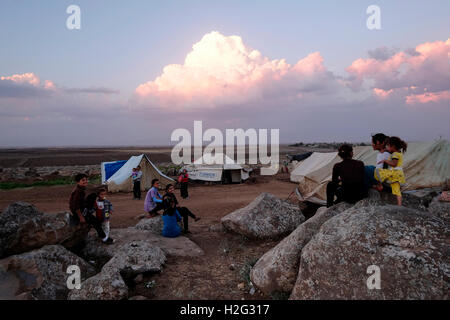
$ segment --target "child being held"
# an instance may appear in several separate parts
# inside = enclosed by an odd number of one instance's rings
[[[386,182],[390,184],[392,189],[392,194],[396,195],[397,199],[397,203],[400,207],[402,204],[402,197],[401,193],[400,186],[406,182],[405,179],[404,173],[402,169],[403,161],[403,152],[406,152],[407,146],[406,142],[397,137],[389,137],[386,144],[387,149],[391,154],[388,160],[382,160],[377,164],[386,164],[390,167],[388,169],[376,168],[374,175],[376,180],[379,182],[377,189],[381,191],[383,187],[381,183]]]
[[[102,188],[97,192],[96,209],[97,209],[96,214],[97,219],[101,222],[103,231],[104,231],[107,237],[109,237],[110,233],[110,218],[113,212],[113,207],[112,203],[108,200],[106,198],[107,190]]]

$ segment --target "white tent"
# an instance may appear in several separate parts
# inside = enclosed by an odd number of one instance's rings
[[[404,160],[403,169],[405,173],[406,183],[401,190],[413,190],[423,188],[439,186],[446,182],[450,177],[450,143],[444,140],[440,140],[436,142],[415,142],[409,143],[407,151],[404,155]],[[331,181],[333,165],[341,161],[336,151],[329,153],[315,153],[300,163],[297,167],[291,174],[291,181],[295,182],[299,184],[298,189],[304,200],[321,204],[324,204],[326,200],[326,184]],[[354,148],[354,159],[361,160],[367,165],[375,165],[377,153],[370,146]]]
[[[205,153],[202,157],[194,161],[195,162],[182,168],[187,170],[189,174],[189,178],[192,180],[197,180],[217,182],[222,181],[226,181],[234,183],[238,183],[249,178],[250,169],[236,163],[225,154],[218,154],[213,156],[209,153]],[[218,164],[214,159],[220,159]]]
[[[142,154],[138,156],[133,156],[117,171],[108,179],[107,178],[106,183],[110,192],[129,192],[133,190],[133,184],[131,176],[132,172],[132,169],[140,165],[143,175],[141,181],[141,190],[144,191],[151,188],[151,181],[156,178],[160,180],[160,185],[163,189],[168,183],[176,183],[173,179],[163,174],[149,159],[146,155]]]

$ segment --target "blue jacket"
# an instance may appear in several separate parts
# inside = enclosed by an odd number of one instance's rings
[[[173,215],[171,215],[166,214],[162,215],[163,222],[163,226],[162,235],[165,237],[177,237],[179,236],[181,232],[181,228],[179,226],[177,222],[181,220],[181,217],[177,209]]]

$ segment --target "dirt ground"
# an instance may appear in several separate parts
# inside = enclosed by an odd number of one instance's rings
[[[289,182],[288,174],[281,174],[271,177],[257,177],[256,182],[250,183],[227,185],[194,185],[189,189],[190,199],[182,200],[177,189],[177,196],[181,205],[190,208],[201,220],[197,222],[191,221],[190,226],[191,233],[188,237],[205,251],[205,255],[197,258],[179,258],[169,257],[162,274],[146,275],[143,282],[130,290],[133,295],[142,295],[152,299],[272,299],[257,292],[253,296],[248,293],[248,287],[244,290],[238,289],[238,284],[243,282],[247,283],[248,267],[267,251],[278,243],[278,241],[259,241],[249,240],[239,235],[220,232],[209,231],[210,226],[219,223],[221,218],[231,212],[248,204],[262,192],[269,192],[285,200],[295,188],[295,184]],[[41,212],[54,213],[68,210],[68,199],[74,186],[55,186],[8,190],[0,190],[0,211],[14,201],[24,201],[34,204]],[[115,213],[111,220],[112,232],[110,236],[114,237],[114,228],[120,228],[134,226],[138,221],[136,217],[143,213],[143,200],[132,200],[132,194],[119,193],[107,195],[115,207]]]

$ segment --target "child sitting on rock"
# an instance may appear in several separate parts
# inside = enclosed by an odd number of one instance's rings
[[[387,149],[391,154],[389,160],[382,160],[377,164],[381,165],[386,163],[389,167],[388,169],[376,168],[375,173],[375,178],[379,183],[377,188],[380,192],[383,188],[382,183],[386,182],[390,184],[392,189],[392,194],[396,195],[397,199],[397,203],[400,207],[402,205],[401,184],[405,184],[405,178],[404,173],[402,168],[403,162],[403,155],[402,153],[406,152],[407,146],[406,142],[397,137],[391,137],[386,141]]]
[[[113,212],[113,207],[112,203],[108,200],[107,201],[106,196],[107,192],[106,189],[103,188],[98,191],[97,195],[96,204],[96,216],[99,221],[102,225],[102,228],[105,233],[108,238],[110,234],[110,218]]]

